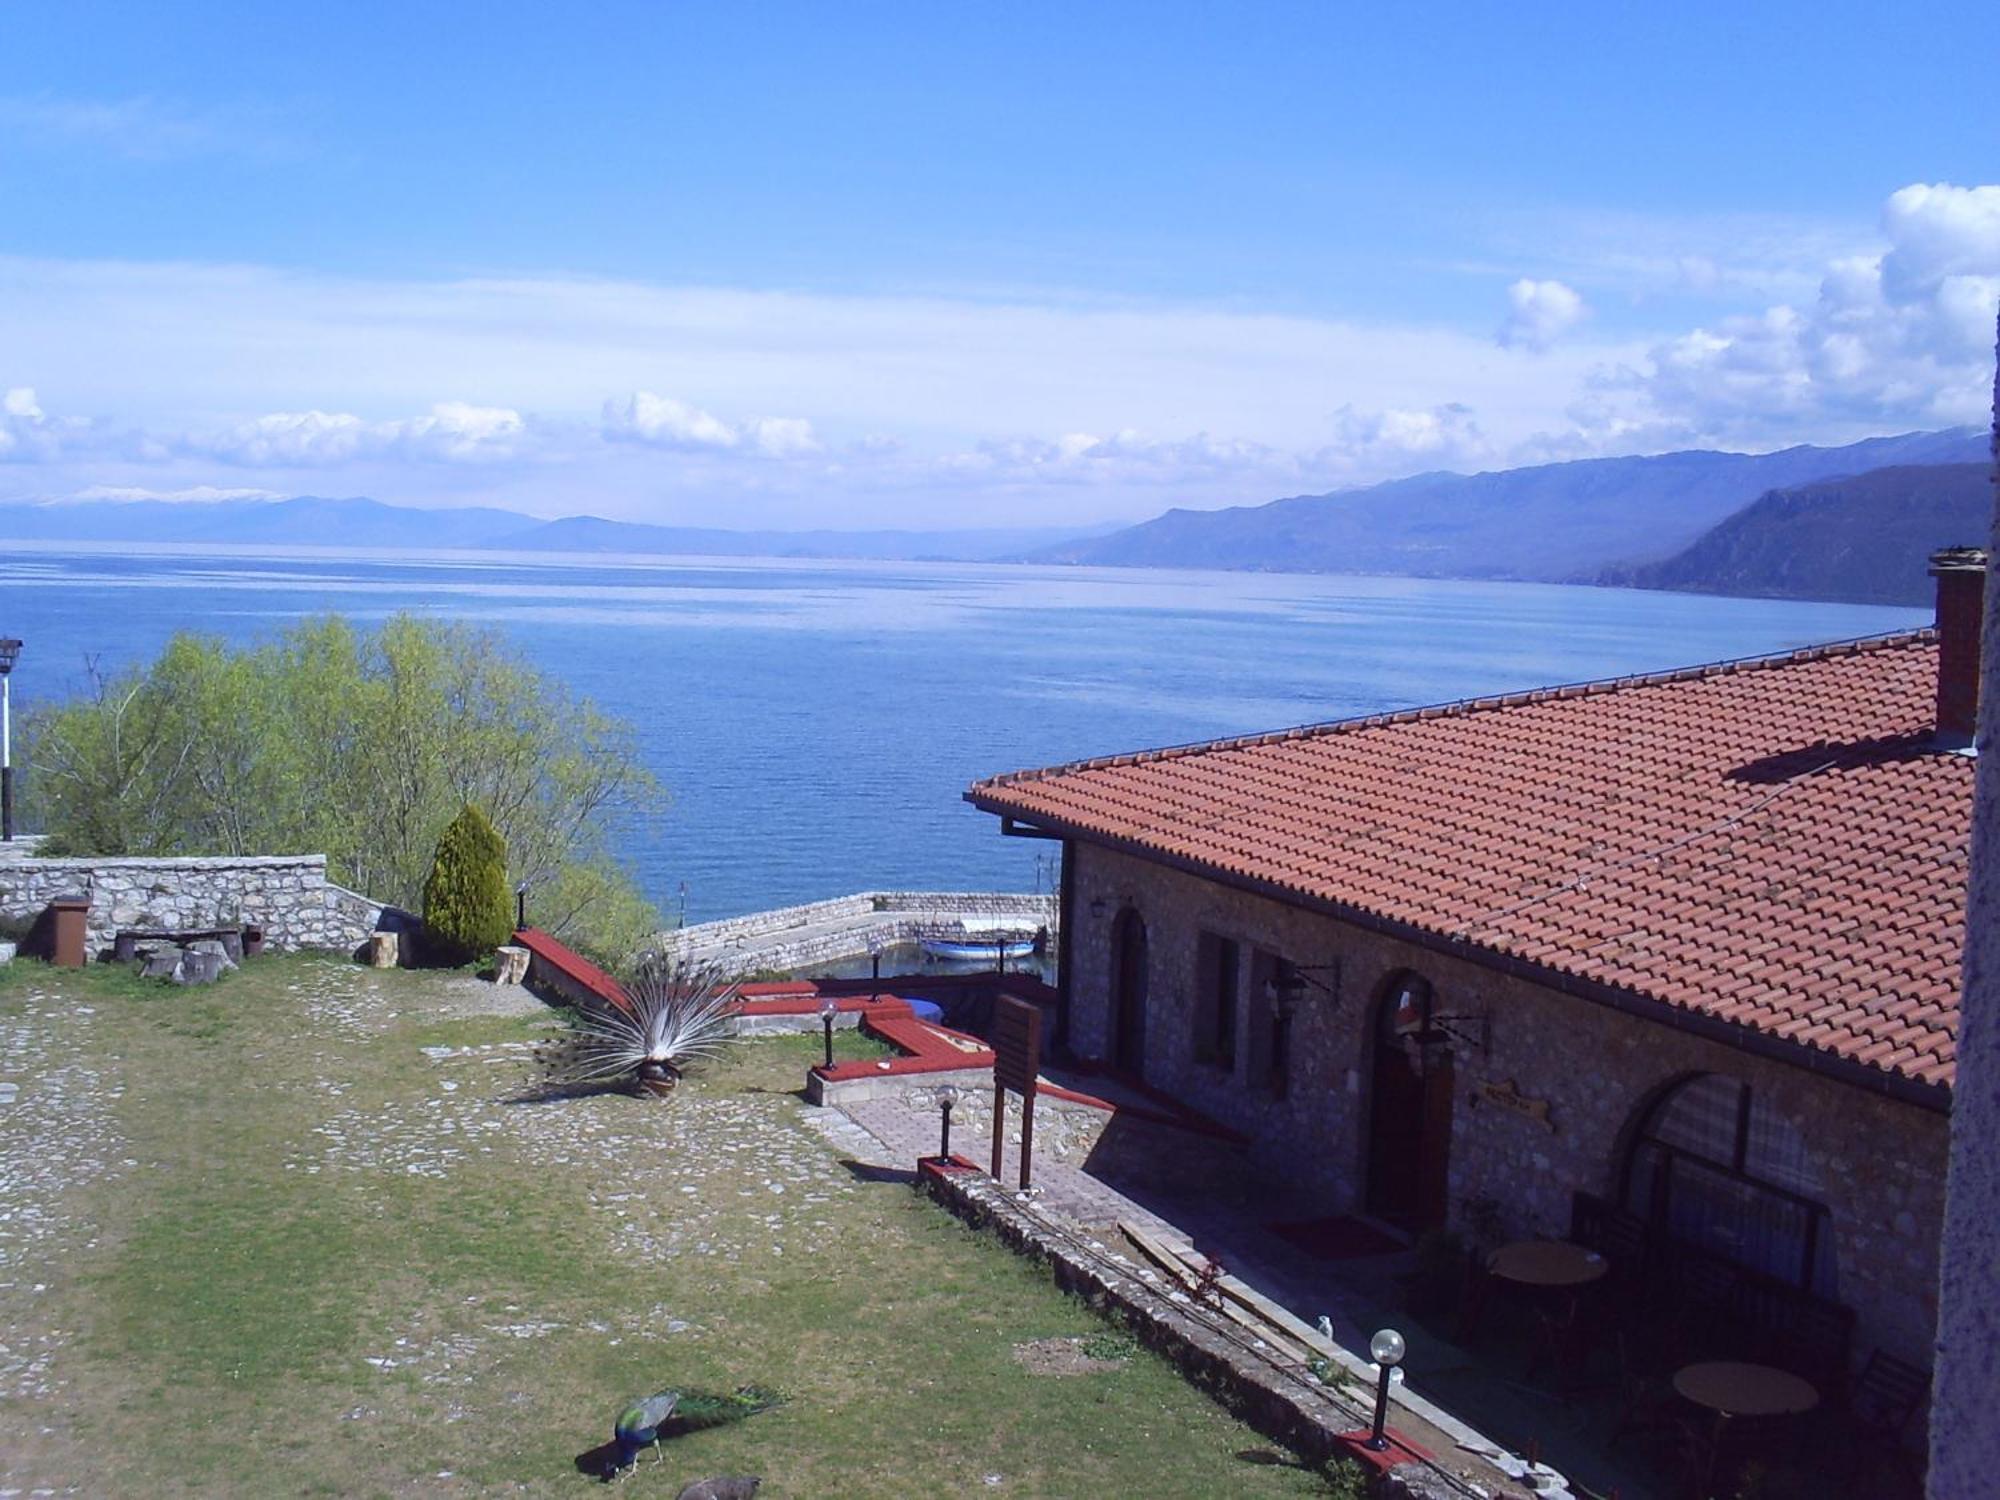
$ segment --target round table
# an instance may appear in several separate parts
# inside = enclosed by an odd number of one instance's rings
[[[1819,1393],[1809,1382],[1782,1369],[1753,1363],[1719,1361],[1693,1364],[1678,1371],[1672,1379],[1676,1391],[1687,1400],[1728,1417],[1763,1417],[1801,1414],[1819,1404]]]
[[[1683,1398],[1714,1413],[1714,1426],[1705,1448],[1696,1458],[1700,1494],[1710,1493],[1730,1422],[1736,1418],[1773,1418],[1801,1414],[1819,1403],[1819,1392],[1802,1378],[1778,1368],[1746,1362],[1720,1361],[1688,1365],[1674,1374],[1673,1387]]]
[[[1608,1262],[1599,1253],[1566,1241],[1533,1240],[1512,1243],[1493,1252],[1487,1263],[1488,1270],[1495,1277],[1524,1286],[1547,1288],[1579,1288],[1601,1279],[1609,1270]]]

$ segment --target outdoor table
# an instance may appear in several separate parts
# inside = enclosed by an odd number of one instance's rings
[[[1487,1263],[1488,1272],[1499,1279],[1534,1288],[1579,1289],[1605,1277],[1610,1266],[1603,1256],[1585,1247],[1564,1241],[1532,1240],[1512,1243],[1493,1252]]]
[[[1808,1381],[1783,1369],[1747,1362],[1717,1361],[1689,1365],[1676,1372],[1672,1382],[1678,1395],[1716,1415],[1707,1452],[1700,1457],[1701,1492],[1707,1494],[1729,1422],[1738,1417],[1761,1418],[1800,1415],[1818,1405],[1819,1393]]]
[[[1580,1293],[1609,1273],[1609,1264],[1601,1254],[1568,1241],[1533,1240],[1510,1243],[1491,1253],[1486,1264],[1490,1277],[1556,1299],[1556,1309],[1540,1311],[1540,1344],[1528,1367],[1530,1379],[1547,1355],[1559,1383],[1569,1381],[1581,1359],[1577,1339]]]

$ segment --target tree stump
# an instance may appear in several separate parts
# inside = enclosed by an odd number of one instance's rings
[[[369,934],[369,964],[376,968],[393,968],[397,966],[399,953],[399,941],[397,932],[377,932]]]
[[[529,949],[514,945],[502,945],[495,950],[496,962],[495,983],[503,985],[518,985],[524,982],[527,975],[530,958]]]

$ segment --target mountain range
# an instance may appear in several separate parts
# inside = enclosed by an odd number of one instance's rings
[[[1430,473],[1364,488],[1213,511],[1172,510],[1153,520],[1093,539],[1063,543],[1032,554],[1030,560],[1100,565],[1307,571],[1550,581],[1592,581],[1607,567],[1639,565],[1671,556],[1767,491],[1894,465],[1976,462],[1986,457],[1987,435],[1965,428],[1872,439],[1836,448],[1800,447],[1756,455],[1697,450],[1653,456],[1583,460],[1469,475]]]
[[[1594,581],[1614,585],[1739,596],[1805,598],[1888,604],[1925,604],[1932,595],[1925,564],[1931,552],[1946,546],[1986,544],[1993,525],[1995,498],[1992,467],[1985,462],[1945,465],[1897,466],[1768,493],[1720,523],[1679,554],[1651,564],[1606,570]]]
[[[989,561],[1113,530],[1111,525],[950,530],[804,531],[751,531],[647,525],[579,515],[551,521],[508,510],[479,507],[432,509],[397,506],[366,498],[307,497],[189,502],[151,500],[0,504],[0,538],[11,540],[364,547],[427,550],[457,549],[589,553]]]
[[[1355,573],[1617,584],[1638,587],[1863,601],[1916,602],[1925,594],[1921,558],[1934,547],[1984,538],[1991,521],[1987,433],[1965,428],[1752,455],[1702,450],[1566,462],[1475,474],[1430,473],[1361,488],[1210,511],[1175,509],[1142,524],[969,530],[758,531],[662,526],[577,515],[551,521],[496,508],[420,509],[360,498],[91,501],[0,504],[0,538],[26,541],[127,542],[583,553],[1066,563],[1117,566]]]

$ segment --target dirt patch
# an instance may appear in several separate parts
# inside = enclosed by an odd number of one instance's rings
[[[1080,1337],[1056,1337],[1018,1343],[1013,1346],[1013,1356],[1029,1373],[1050,1376],[1067,1376],[1110,1372],[1125,1368],[1127,1356],[1101,1357],[1087,1351],[1086,1346],[1092,1340]]]

